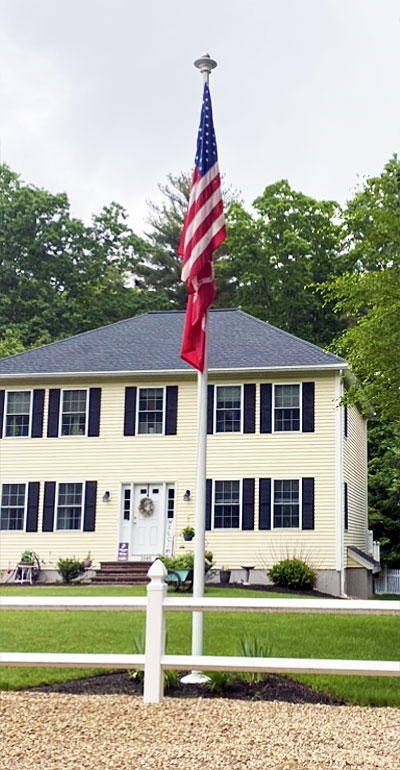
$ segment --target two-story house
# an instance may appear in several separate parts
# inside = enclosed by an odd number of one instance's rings
[[[197,374],[178,357],[183,321],[183,312],[152,312],[0,360],[0,435],[1,569],[16,565],[22,551],[29,548],[39,554],[44,572],[54,570],[59,557],[92,555],[94,565],[119,559],[150,560],[160,553],[170,554],[192,546],[180,536],[183,526],[194,523],[196,458]],[[287,556],[303,557],[318,573],[318,588],[335,594],[368,595],[374,561],[368,556],[367,530],[366,423],[355,407],[347,410],[339,405],[346,373],[346,361],[235,309],[210,311],[206,511],[206,547],[213,552],[217,568],[228,565],[236,578],[245,576],[241,566],[253,565],[252,582],[264,582],[266,569]],[[144,497],[152,499],[150,509],[140,504]]]

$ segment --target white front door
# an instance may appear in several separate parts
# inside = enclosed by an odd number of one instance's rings
[[[135,484],[133,490],[132,528],[130,540],[130,557],[133,561],[136,557],[153,557],[163,552],[166,515],[166,485],[162,483],[152,483],[150,484]],[[150,505],[146,505],[147,500],[151,501]]]

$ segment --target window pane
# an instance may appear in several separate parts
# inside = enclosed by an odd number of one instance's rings
[[[7,412],[9,414],[29,414],[30,410],[30,400],[31,396],[30,392],[11,392],[13,393],[8,393],[8,397],[7,401],[8,405]]]
[[[216,432],[237,432],[241,430],[241,386],[217,386],[216,391]]]
[[[275,409],[275,431],[300,431],[300,409]]]
[[[275,406],[278,408],[299,408],[299,393],[300,385],[275,385]]]
[[[274,480],[274,527],[279,528],[298,528],[300,524],[299,495],[299,480]]]
[[[139,390],[139,408],[138,431],[141,434],[161,434],[163,430],[163,400],[164,392],[162,388],[145,388]]]
[[[4,434],[8,437],[25,436],[29,436],[29,428],[31,393],[25,391],[21,392],[11,392],[7,394],[6,430]]]
[[[124,515],[123,516],[124,520],[129,520],[130,518],[131,500],[131,489],[129,488],[125,488],[124,491],[124,503],[123,507],[124,511]]]
[[[275,431],[300,431],[300,385],[275,385],[275,399],[274,422],[274,427]]]
[[[58,493],[57,516],[57,529],[70,530],[78,530],[81,528],[82,510],[82,483],[63,484],[59,484]]]
[[[239,528],[240,524],[240,481],[215,481],[214,508],[214,528]]]
[[[25,503],[25,484],[4,484],[2,488],[1,508],[0,517],[0,528],[3,530],[23,530],[24,525]]]
[[[86,417],[87,391],[82,390],[63,391],[63,406],[61,422],[61,435],[84,435],[86,430]]]

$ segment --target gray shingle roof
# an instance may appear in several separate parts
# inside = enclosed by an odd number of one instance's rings
[[[155,311],[90,331],[0,360],[0,375],[113,372],[168,371],[194,371],[179,356],[180,345],[184,315],[183,311]],[[311,344],[238,310],[210,310],[209,317],[209,370],[242,369],[283,369],[291,367],[308,368],[343,367],[344,360]]]

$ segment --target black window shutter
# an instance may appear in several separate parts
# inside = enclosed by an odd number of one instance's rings
[[[166,391],[166,416],[165,435],[177,435],[177,414],[178,392],[178,386],[167,386]]]
[[[97,486],[97,481],[87,481],[85,487],[85,495],[84,518],[84,522],[83,531],[95,531],[96,506]]]
[[[99,436],[100,424],[100,417],[101,395],[101,388],[90,388],[89,393],[89,413],[88,432],[88,436]]]
[[[55,494],[56,482],[45,482],[44,493],[43,516],[42,531],[48,532],[52,532],[54,529],[54,520],[55,498]]]
[[[207,400],[207,434],[213,434],[214,430],[214,385],[208,385]]]
[[[304,382],[302,386],[302,432],[314,432],[314,395],[315,389],[314,382]]]
[[[348,531],[348,485],[345,481],[344,486],[344,529]]]
[[[255,400],[256,388],[255,384],[244,384],[244,433],[255,433]]]
[[[5,392],[4,390],[0,390],[0,438],[2,438],[3,427],[4,413]]]
[[[39,491],[39,482],[29,482],[28,487],[28,502],[27,509],[26,532],[37,532],[38,528],[38,513]]]
[[[302,478],[302,529],[307,530],[314,529],[314,478]]]
[[[205,527],[206,530],[211,530],[211,521],[212,515],[211,517],[212,494],[212,480],[207,478],[206,483],[206,504]]]
[[[271,478],[260,478],[259,483],[259,530],[271,530]]]
[[[346,405],[344,407],[344,435],[347,439],[348,435],[348,409]]]
[[[49,394],[48,422],[47,433],[47,437],[58,437],[59,423],[60,395],[60,389],[50,389]]]
[[[127,436],[135,435],[136,404],[137,391],[137,387],[125,387],[125,401],[124,424],[124,435]]]
[[[31,437],[34,438],[42,437],[43,433],[43,421],[44,399],[44,389],[35,389],[33,392],[32,426]]]
[[[255,482],[254,478],[243,479],[242,500],[242,530],[254,530],[254,496]]]
[[[260,433],[272,433],[272,384],[266,383],[260,384]]]

